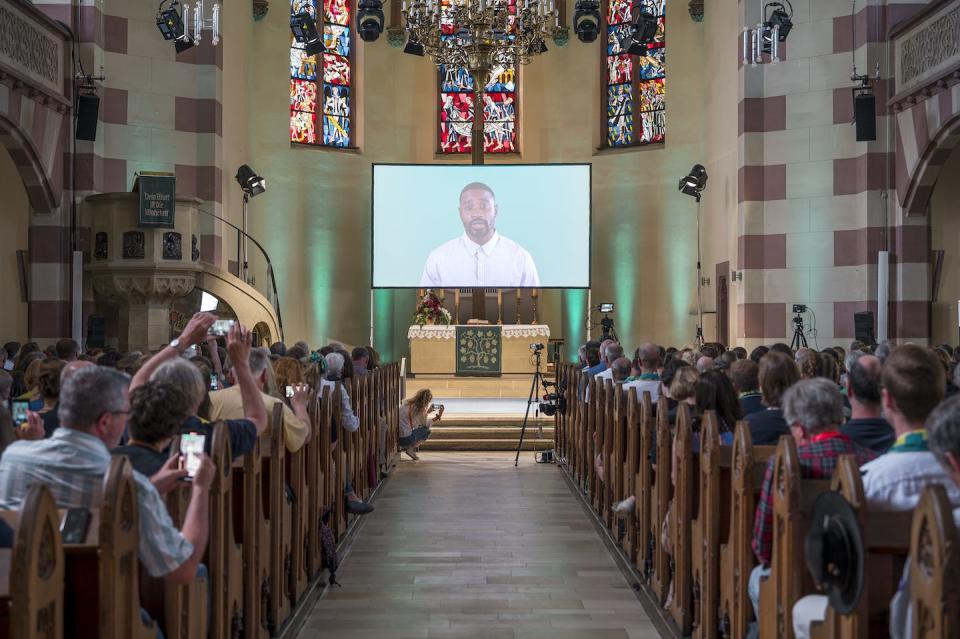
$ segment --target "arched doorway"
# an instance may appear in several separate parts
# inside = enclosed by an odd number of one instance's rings
[[[958,302],[960,298],[960,207],[956,206],[960,199],[960,150],[954,149],[941,167],[930,197],[929,210],[931,248],[935,256],[939,250],[944,252],[939,268],[934,260],[934,287],[931,305],[931,343],[936,344],[946,343],[958,345]]]
[[[0,227],[4,228],[0,236],[0,291],[3,291],[4,312],[0,314],[0,335],[4,342],[10,340],[24,341],[28,336],[28,301],[23,295],[26,282],[27,255],[30,218],[30,201],[18,168],[9,152],[0,145],[0,184],[4,184],[3,205],[0,209]]]

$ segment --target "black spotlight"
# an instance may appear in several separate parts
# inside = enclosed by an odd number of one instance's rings
[[[404,48],[403,52],[409,54],[419,56],[425,56],[425,51],[424,46],[420,43],[410,38]]]
[[[688,175],[680,179],[678,188],[680,192],[694,197],[699,202],[701,198],[701,194],[706,185],[708,177],[705,168],[699,164],[695,164]]]
[[[179,53],[188,49],[194,46],[194,41],[186,32],[184,23],[181,15],[177,10],[177,2],[173,2],[168,8],[158,12],[156,19],[156,24],[165,40],[173,40],[175,45],[176,52]]]
[[[777,34],[776,38],[778,42],[784,42],[792,29],[792,7],[788,0],[786,5],[790,6],[790,11],[788,14],[784,5],[779,2],[772,2],[765,5],[764,10],[772,8],[773,10],[770,15],[766,19],[763,26],[762,47],[762,51],[771,55],[773,47],[774,29],[775,27]]]
[[[383,31],[384,25],[384,17],[383,6],[381,0],[361,0],[358,5],[357,18],[357,29],[362,40],[369,42],[376,41]]]
[[[586,43],[595,41],[598,35],[600,19],[599,3],[595,0],[578,0],[575,4],[574,17],[573,21],[575,33],[580,41]]]
[[[265,179],[254,172],[247,164],[240,166],[236,175],[236,179],[246,196],[250,197],[254,197],[262,193],[266,190]]]
[[[528,48],[528,55],[536,55],[544,53],[548,51],[546,44],[542,39],[537,42],[533,42]]]
[[[292,13],[290,19],[290,25],[293,36],[297,42],[303,44],[306,54],[310,56],[316,55],[325,51],[322,37],[319,33],[317,27],[314,17],[308,11],[302,11],[295,14]]]
[[[630,26],[630,30],[620,41],[620,46],[623,51],[632,55],[646,55],[649,49],[648,45],[654,43],[658,27],[658,20],[656,16],[648,13],[640,13],[636,21]]]
[[[170,7],[158,12],[156,20],[157,26],[165,40],[174,40],[183,38],[185,33],[184,24],[181,15],[176,8],[176,3]]]

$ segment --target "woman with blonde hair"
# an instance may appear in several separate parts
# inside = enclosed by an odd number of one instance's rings
[[[304,370],[304,366],[297,360],[290,357],[284,356],[275,361],[272,366],[275,379],[276,386],[285,402],[289,402],[286,391],[287,387],[295,388],[299,385],[305,383]]]
[[[429,417],[434,408],[432,404],[433,397],[430,389],[422,389],[412,397],[404,401],[400,408],[399,431],[399,446],[412,460],[419,460],[415,448],[430,436],[430,426],[434,423],[440,421],[444,409],[442,404],[434,417]]]

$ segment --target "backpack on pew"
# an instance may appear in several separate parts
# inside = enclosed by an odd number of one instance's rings
[[[330,574],[328,581],[329,585],[340,585],[336,580],[336,573],[339,564],[337,554],[336,540],[332,531],[329,525],[329,521],[332,508],[326,507],[321,518],[320,532],[322,567],[327,569]]]

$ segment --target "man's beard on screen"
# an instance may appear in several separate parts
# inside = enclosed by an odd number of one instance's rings
[[[494,228],[492,224],[483,218],[475,218],[470,220],[467,229],[467,234],[473,239],[486,239],[488,235],[492,234]]]

